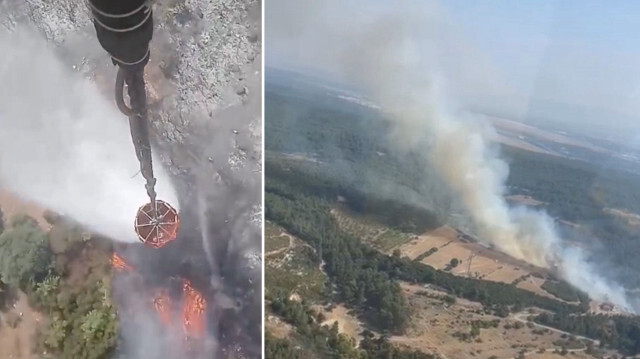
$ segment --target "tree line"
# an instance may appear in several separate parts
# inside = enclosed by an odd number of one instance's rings
[[[329,187],[317,196],[305,186],[306,177],[296,175],[295,180],[287,177],[291,171],[274,171],[268,160],[267,165],[265,189],[265,203],[266,217],[314,247],[325,261],[325,270],[339,291],[342,300],[371,314],[371,323],[379,328],[395,332],[402,331],[408,322],[408,309],[396,280],[401,280],[413,283],[433,284],[457,296],[479,302],[505,316],[510,311],[533,306],[557,312],[572,313],[586,311],[584,305],[576,306],[531,293],[508,284],[455,276],[418,262],[396,256],[386,256],[340,230],[330,213],[330,202],[324,193],[334,191],[332,195],[350,195]]]
[[[565,313],[556,313],[554,314],[544,313],[537,316],[534,320],[541,324],[586,337],[599,340],[601,344],[620,351],[626,355],[633,355],[640,354],[640,318],[636,317],[603,315],[583,315],[579,316],[569,315]]]

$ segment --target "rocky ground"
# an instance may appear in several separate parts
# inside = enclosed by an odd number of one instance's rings
[[[151,47],[152,56],[146,72],[150,98],[156,152],[173,175],[180,197],[184,220],[182,232],[194,254],[206,257],[211,289],[219,294],[223,314],[214,318],[218,342],[227,344],[221,351],[236,357],[259,357],[261,345],[261,243],[262,135],[261,102],[261,2],[257,0],[157,0],[154,5],[155,32]],[[86,7],[78,0],[0,0],[0,29],[10,30],[23,25],[33,27],[54,46],[73,69],[94,80],[111,100],[115,69],[97,41]]]

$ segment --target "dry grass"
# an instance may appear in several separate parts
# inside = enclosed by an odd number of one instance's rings
[[[462,276],[466,276],[499,282],[511,283],[524,276],[528,276],[527,280],[519,283],[519,287],[539,294],[555,298],[541,288],[543,280],[529,276],[532,272],[545,274],[546,270],[531,265],[479,244],[465,242],[457,238],[456,230],[448,226],[443,226],[426,233],[396,248],[400,250],[402,256],[414,259],[434,247],[439,249],[435,252],[420,261],[440,270],[447,268],[453,258],[459,259],[459,263],[457,267],[451,269],[451,273]],[[471,261],[469,266],[469,260],[472,255]]]
[[[400,251],[402,256],[414,259],[434,247],[439,248],[437,253],[446,248],[448,243],[456,240],[457,236],[457,232],[452,228],[448,226],[443,226],[428,232],[415,238],[406,243],[397,247]]]
[[[552,350],[556,348],[552,343],[560,338],[560,334],[552,332],[538,335],[533,333],[533,329],[525,325],[521,328],[505,329],[505,324],[515,324],[515,320],[501,318],[485,314],[481,310],[480,304],[458,299],[455,305],[445,306],[443,302],[426,295],[443,295],[432,290],[427,291],[420,287],[403,283],[402,287],[412,311],[410,328],[406,335],[391,337],[392,342],[429,353],[435,353],[444,359],[463,358],[488,358],[494,355],[500,358],[514,358],[520,351],[533,352],[541,349]],[[455,332],[470,333],[471,321],[479,320],[489,322],[497,319],[499,323],[498,328],[491,328],[481,329],[478,337],[468,342],[463,341],[454,336]],[[532,355],[526,357],[536,357]]]

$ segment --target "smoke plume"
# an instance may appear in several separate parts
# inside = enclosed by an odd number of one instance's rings
[[[131,242],[136,241],[133,224],[137,209],[148,200],[131,139],[127,119],[117,111],[111,99],[104,98],[91,81],[63,66],[52,47],[37,35],[21,28],[11,33],[6,31],[0,32],[0,48],[4,49],[0,62],[0,138],[0,186],[22,197],[63,215],[67,215],[92,230],[115,240]],[[177,205],[176,197],[168,178],[161,166],[155,165],[158,198]]]
[[[455,112],[452,106],[446,104],[445,95],[438,93],[438,85],[435,81],[431,87],[421,87],[417,84],[411,86],[413,95],[400,99],[390,93],[385,93],[384,87],[376,86],[366,88],[375,90],[375,96],[389,113],[396,130],[394,137],[406,139],[395,143],[407,150],[424,152],[429,164],[433,165],[454,192],[459,195],[482,239],[494,245],[502,251],[516,258],[525,260],[532,264],[557,270],[561,277],[598,300],[609,300],[622,307],[630,309],[623,288],[611,283],[594,271],[579,249],[567,247],[560,238],[552,220],[546,213],[521,207],[509,207],[505,199],[505,185],[508,175],[508,166],[491,146],[487,135],[491,130],[481,119]],[[378,72],[386,72],[387,68],[378,68]]]
[[[552,219],[545,213],[520,207],[510,208],[504,198],[505,186],[509,169],[489,140],[492,128],[479,117],[462,112],[446,85],[451,73],[441,61],[444,48],[443,39],[451,39],[444,31],[448,30],[434,3],[420,9],[413,1],[408,7],[397,4],[392,12],[366,11],[356,5],[354,9],[366,13],[358,17],[359,12],[337,13],[341,3],[324,2],[325,6],[308,15],[315,28],[305,30],[267,29],[268,33],[280,36],[279,57],[284,58],[287,41],[291,42],[290,61],[311,59],[307,65],[340,75],[346,82],[359,86],[364,94],[373,98],[388,116],[394,129],[389,138],[396,148],[407,152],[424,154],[425,167],[432,166],[461,200],[482,240],[492,244],[513,257],[556,270],[561,277],[598,300],[608,300],[624,308],[630,309],[623,287],[608,281],[597,273],[580,250],[566,246],[559,236]],[[334,29],[349,30],[340,36]],[[308,21],[297,17],[299,25]],[[279,1],[284,9],[288,1]],[[278,8],[272,9],[274,16]]]

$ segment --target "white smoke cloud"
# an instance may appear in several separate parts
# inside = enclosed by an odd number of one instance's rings
[[[510,208],[504,198],[505,185],[509,169],[489,140],[492,129],[482,118],[459,111],[451,94],[460,92],[446,87],[456,72],[446,60],[447,49],[455,46],[442,39],[455,40],[434,3],[430,2],[426,12],[412,1],[407,7],[403,1],[393,5],[395,9],[373,16],[366,17],[344,12],[340,2],[323,2],[323,8],[297,18],[297,24],[314,24],[304,30],[286,31],[267,14],[267,42],[278,44],[279,53],[272,62],[267,57],[267,64],[278,65],[287,54],[293,55],[289,61],[313,59],[296,65],[317,68],[340,75],[347,81],[357,85],[377,102],[388,115],[394,126],[394,132],[389,135],[392,142],[405,151],[424,154],[426,165],[433,166],[448,185],[461,199],[481,237],[509,255],[537,265],[555,268],[560,276],[595,299],[609,300],[622,307],[629,308],[623,288],[606,280],[596,272],[579,249],[566,247],[559,236],[551,218],[544,213],[521,208]],[[290,6],[290,1],[272,1],[270,5],[272,14],[277,18],[279,9]],[[456,60],[472,65],[479,57],[471,57]],[[457,51],[458,55],[474,55],[469,51]],[[488,86],[488,91],[496,91],[496,86]],[[474,67],[478,72],[489,67]],[[336,28],[343,33],[336,37]],[[298,9],[299,14],[304,14],[304,9]]]
[[[521,207],[509,207],[504,197],[505,185],[508,175],[508,166],[491,147],[487,134],[491,130],[480,119],[472,116],[466,117],[453,111],[445,101],[446,95],[438,94],[438,87],[420,88],[417,84],[413,88],[414,94],[409,101],[394,102],[394,97],[377,86],[374,91],[383,107],[389,109],[392,120],[404,140],[400,145],[412,144],[411,150],[423,150],[433,166],[455,193],[459,195],[482,239],[492,244],[505,253],[535,265],[557,270],[561,277],[576,287],[589,294],[592,299],[611,302],[623,308],[631,310],[623,288],[599,275],[585,259],[585,254],[577,248],[567,247],[560,238],[552,220],[546,213]],[[388,70],[380,68],[381,73]]]
[[[49,45],[37,35],[24,29],[19,29],[14,32],[0,31],[0,47],[3,51],[0,61],[0,185],[16,195],[74,219],[96,232],[116,240],[132,242],[137,241],[133,225],[137,208],[148,202],[142,176],[138,174],[139,166],[132,143],[127,120],[116,108],[112,100],[103,97],[93,83],[63,65]],[[154,157],[158,197],[177,206],[176,195],[166,174]]]

